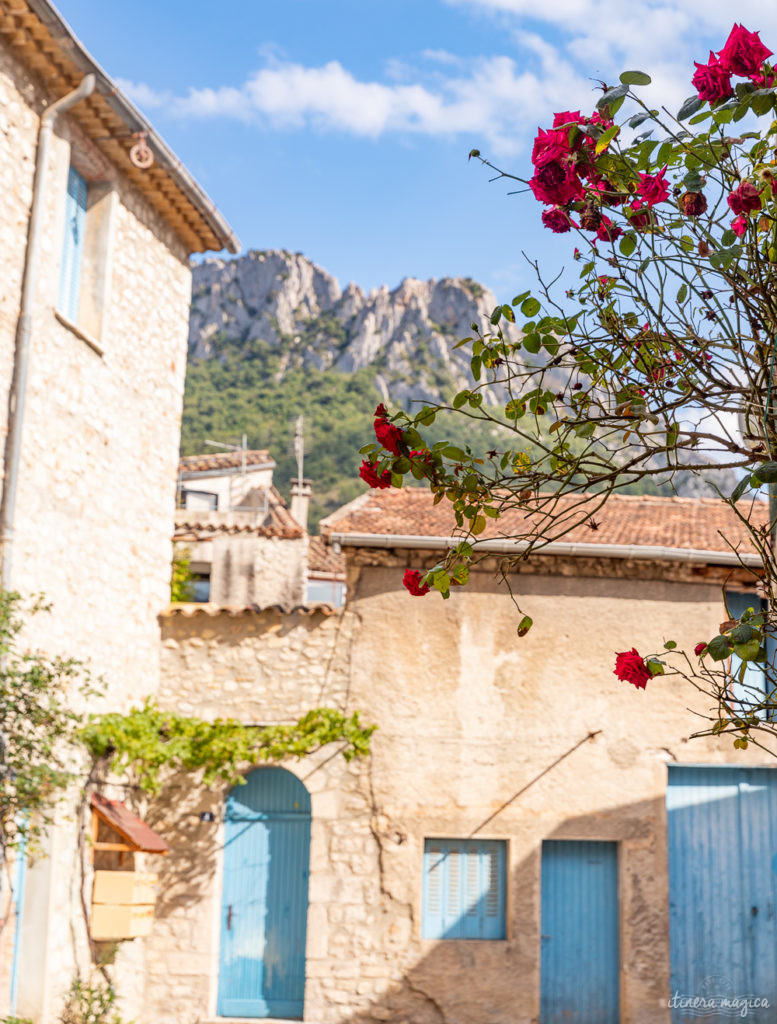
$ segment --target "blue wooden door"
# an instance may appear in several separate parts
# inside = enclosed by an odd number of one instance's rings
[[[541,911],[541,1024],[619,1024],[619,932],[617,843],[586,841],[545,841],[542,848]]]
[[[777,769],[670,766],[667,795],[671,965],[671,994],[674,1024],[698,1019],[683,1004],[683,999],[699,996],[712,1001],[711,1008],[719,1014],[723,1012],[722,1000],[743,999],[767,1000],[771,1007],[750,1005],[747,1010],[747,1021],[774,1022],[777,1004]]]
[[[281,768],[261,768],[249,774],[245,785],[235,787],[228,797],[226,810],[218,1006],[220,1016],[239,1017],[302,1019],[303,1011],[310,830],[310,798],[304,786],[293,774]]]

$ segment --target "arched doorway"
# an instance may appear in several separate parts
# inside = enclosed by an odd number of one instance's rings
[[[310,832],[310,797],[302,782],[284,768],[260,768],[248,774],[245,785],[233,787],[226,802],[218,1005],[219,1016],[238,1017],[302,1019],[303,1011]]]

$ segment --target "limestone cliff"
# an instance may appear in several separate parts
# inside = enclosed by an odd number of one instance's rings
[[[336,279],[302,255],[279,251],[253,251],[235,260],[209,259],[194,268],[190,342],[190,359],[217,358],[224,346],[243,346],[262,340],[282,353],[278,375],[301,365],[350,373],[371,366],[379,392],[396,404],[445,400],[467,385],[469,358],[465,349],[453,350],[455,343],[470,333],[472,321],[484,325],[498,302],[492,293],[468,278],[454,278],[426,281],[407,278],[391,291],[386,285],[366,294],[353,282],[342,291]]]

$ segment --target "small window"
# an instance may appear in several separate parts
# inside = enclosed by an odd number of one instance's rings
[[[181,498],[183,506],[186,510],[214,511],[218,511],[218,494],[201,490],[197,490],[184,488],[181,493]]]
[[[87,196],[87,181],[72,165],[69,169],[65,207],[65,228],[61,269],[58,307],[61,313],[71,321],[76,324],[78,319],[82,269],[86,228]]]
[[[333,580],[312,580],[307,580],[306,601],[307,605],[320,604],[326,604],[338,609],[344,604],[345,596],[345,583]]]
[[[210,601],[210,573],[192,573],[191,579],[192,591],[192,596],[191,601],[199,603],[206,603]]]
[[[423,914],[422,937],[432,939],[504,939],[506,935],[506,841],[487,840],[426,839],[425,844],[423,870]]]

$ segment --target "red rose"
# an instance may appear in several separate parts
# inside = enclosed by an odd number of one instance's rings
[[[773,53],[762,43],[757,32],[750,32],[741,25],[735,24],[723,48],[719,53],[720,65],[731,73],[740,76],[748,76],[757,72],[765,59]]]
[[[697,217],[706,212],[708,205],[706,197],[703,193],[695,192],[687,192],[681,196],[679,201],[682,212],[687,216],[692,217]]]
[[[575,200],[583,197],[583,187],[573,169],[556,161],[552,161],[536,168],[533,178],[529,182],[532,192],[539,201],[546,204],[563,206]]]
[[[570,155],[570,147],[567,130],[548,130],[538,129],[538,134],[534,141],[531,159],[536,168],[541,167],[548,163],[561,161]]]
[[[731,229],[737,237],[741,237],[746,233],[748,224],[748,218],[744,215],[739,215],[732,220],[731,225]]]
[[[638,230],[641,230],[649,226],[651,222],[651,216],[649,212],[649,207],[640,200],[636,199],[625,210],[629,220],[630,226]]]
[[[758,73],[750,76],[750,80],[759,87],[772,88],[777,82],[777,74],[772,71],[767,74],[762,67]]]
[[[699,657],[707,648],[707,644],[702,642],[697,644],[694,648],[694,652],[695,656]]]
[[[552,127],[555,129],[565,125],[584,123],[586,119],[582,116],[580,110],[573,112],[568,111],[555,113]]]
[[[697,69],[692,78],[692,83],[700,99],[707,101],[711,103],[732,96],[733,92],[730,79],[732,73],[720,64],[714,54],[710,51],[710,59],[707,65],[694,62]]]
[[[384,448],[396,456],[400,457],[399,443],[402,441],[403,435],[402,431],[394,425],[387,422],[387,413],[385,408],[381,403],[376,409],[374,424],[374,428],[377,440]]]
[[[640,181],[638,189],[640,195],[649,208],[659,203],[667,200],[669,192],[669,185],[664,178],[667,169],[666,165],[657,175],[639,174]]]
[[[646,684],[651,675],[643,659],[633,647],[629,652],[616,653],[616,665],[613,673],[621,680],[626,681],[638,688],[646,688]]]
[[[391,487],[391,472],[388,468],[379,476],[373,464],[365,460],[362,463],[359,469],[359,476],[363,480],[373,489],[385,489]]]
[[[623,233],[621,228],[613,223],[607,216],[603,215],[598,229],[596,235],[596,239],[604,241],[614,241]]]
[[[569,232],[573,223],[568,216],[562,209],[555,207],[555,208],[544,210],[541,217],[543,225],[555,233],[564,233]]]
[[[744,181],[728,196],[727,201],[730,208],[735,215],[746,214],[752,211],[760,210],[762,205],[760,194],[753,184],[748,181]]]
[[[403,581],[404,586],[412,596],[423,596],[430,592],[430,588],[428,584],[421,585],[421,581],[422,575],[420,571],[407,569],[404,574]]]

